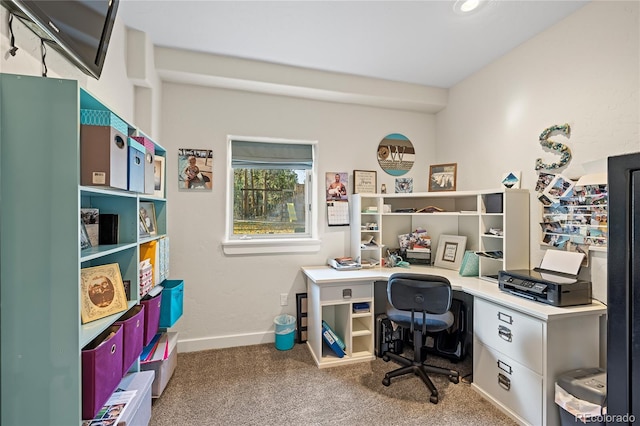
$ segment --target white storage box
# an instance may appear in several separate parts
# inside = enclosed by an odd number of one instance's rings
[[[119,388],[129,391],[137,390],[136,394],[132,401],[128,404],[119,421],[117,426],[147,426],[151,420],[152,400],[151,392],[155,374],[153,371],[140,371],[142,372],[133,373],[126,375],[119,384]]]
[[[155,378],[152,385],[152,397],[157,399],[161,395],[173,374],[177,364],[177,346],[178,332],[167,332],[168,338],[168,349],[169,353],[167,358],[162,360],[143,363],[142,362],[140,368],[144,371],[151,371],[155,372]]]

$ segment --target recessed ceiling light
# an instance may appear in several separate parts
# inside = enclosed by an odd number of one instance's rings
[[[457,0],[453,6],[453,10],[458,14],[468,14],[475,11],[488,0]]]

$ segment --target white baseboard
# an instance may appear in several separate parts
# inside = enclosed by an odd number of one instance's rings
[[[247,346],[275,342],[275,334],[272,330],[271,332],[266,332],[239,334],[191,339],[179,339],[178,344],[178,352],[190,352],[240,346]]]

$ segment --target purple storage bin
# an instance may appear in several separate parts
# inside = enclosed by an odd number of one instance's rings
[[[143,348],[144,334],[144,314],[145,309],[143,305],[136,305],[118,319],[115,325],[121,325],[123,329],[123,362],[122,377],[126,374],[141,353]]]
[[[145,322],[144,327],[144,346],[148,345],[158,331],[159,327],[160,309],[161,307],[162,293],[159,294],[151,298],[142,300],[141,304],[145,306],[144,313],[144,318]]]
[[[123,328],[119,325],[113,325],[108,328],[82,350],[82,419],[93,419],[115,390],[122,378],[123,346]]]

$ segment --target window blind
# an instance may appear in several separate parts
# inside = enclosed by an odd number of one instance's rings
[[[241,141],[233,141],[231,142],[232,156],[232,168],[239,168],[280,169],[287,169],[304,170],[311,169],[313,164],[313,152],[312,145],[306,144],[295,144]]]

